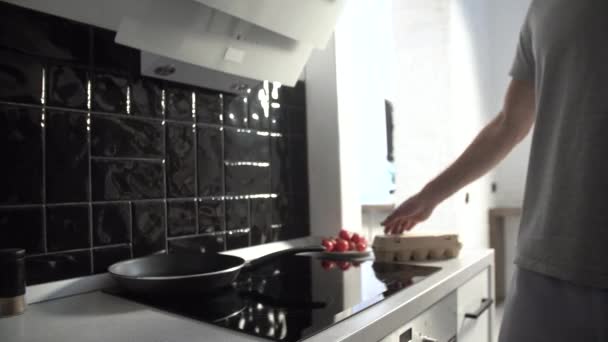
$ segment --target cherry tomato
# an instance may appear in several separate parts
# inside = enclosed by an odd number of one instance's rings
[[[367,244],[364,242],[360,242],[356,244],[356,247],[357,251],[362,252],[364,252],[367,248]]]
[[[326,260],[322,260],[321,264],[323,268],[323,269],[328,270],[332,269],[336,267],[336,263],[334,261]]]
[[[327,252],[332,252],[335,248],[335,244],[332,240],[326,239],[325,238],[322,242],[322,244],[325,248]]]
[[[358,233],[354,233],[351,237],[350,241],[355,243],[355,244],[361,241],[361,237]]]
[[[338,239],[336,242],[334,249],[335,252],[343,252],[348,251],[349,247],[349,245],[348,241],[342,239]]]
[[[356,251],[357,249],[357,244],[355,242],[351,241],[349,243],[349,251]]]
[[[346,261],[340,261],[339,263],[338,261],[338,266],[341,270],[345,271],[349,269],[351,267],[351,263]]]
[[[347,230],[343,229],[339,232],[339,237],[344,240],[349,241],[350,241],[351,234]]]
[[[354,261],[353,264],[353,266],[357,268],[360,267],[361,263],[362,262],[356,261]]]

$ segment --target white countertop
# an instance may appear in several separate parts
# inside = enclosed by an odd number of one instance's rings
[[[92,292],[30,305],[25,313],[19,316],[0,319],[0,342],[88,342],[129,341],[165,342],[226,341],[269,341],[161,311],[100,292]],[[440,299],[447,295],[485,268],[493,267],[493,250],[465,251],[461,252],[460,258],[424,264],[442,267],[441,271],[437,272],[408,288],[397,293],[375,305],[358,313],[311,337],[305,341],[376,341],[410,321]]]

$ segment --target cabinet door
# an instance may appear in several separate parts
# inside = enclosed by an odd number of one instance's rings
[[[458,310],[458,342],[491,342],[491,327],[493,316],[493,304],[488,306],[487,300],[490,299],[490,270],[486,269],[480,273],[466,283],[457,290]],[[467,314],[480,315],[476,318],[466,318]]]

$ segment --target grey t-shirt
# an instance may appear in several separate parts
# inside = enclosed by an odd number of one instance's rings
[[[537,119],[534,131],[516,261],[520,267],[581,285],[608,289],[608,0],[534,0],[522,29],[517,54],[511,73],[514,79],[534,81],[536,92]]]

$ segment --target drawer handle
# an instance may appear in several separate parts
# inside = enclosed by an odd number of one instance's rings
[[[485,298],[483,300],[482,298],[481,306],[473,313],[465,313],[465,318],[476,319],[477,319],[486,311],[491,307],[494,302],[493,299]]]

